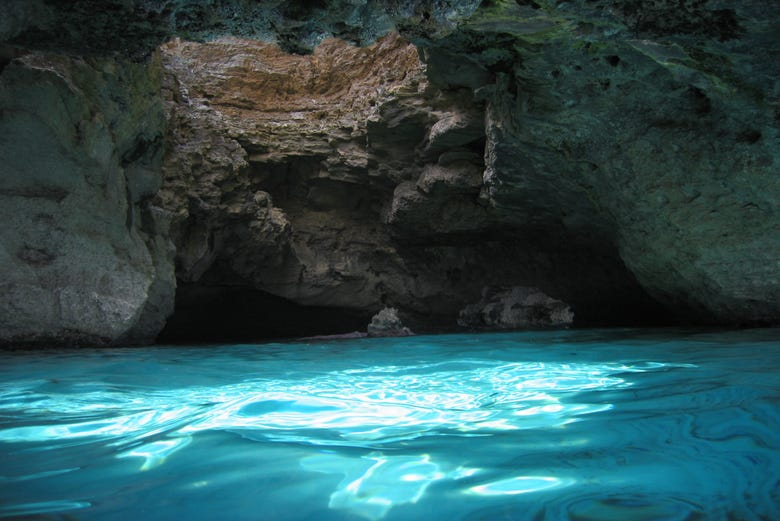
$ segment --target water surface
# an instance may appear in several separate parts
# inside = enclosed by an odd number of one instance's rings
[[[0,517],[20,519],[279,520],[606,520],[780,520],[780,331],[602,330],[434,336],[250,345],[84,350],[4,353],[0,370]]]

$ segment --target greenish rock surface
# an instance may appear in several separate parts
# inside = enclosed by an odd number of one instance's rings
[[[175,36],[194,41],[207,41],[229,35],[276,43],[289,52],[309,53],[325,38],[334,37],[359,45],[369,44],[400,26],[431,36],[447,34],[456,28],[459,22],[473,13],[479,4],[479,0],[410,1],[406,0],[348,0],[298,1],[266,0],[259,2],[240,0],[6,0],[2,7],[4,16],[0,26],[0,38],[22,46],[80,54],[117,55],[139,59],[150,54],[156,47]]]
[[[143,343],[152,342],[172,309],[175,283],[172,265],[173,248],[165,232],[163,215],[147,203],[159,188],[164,122],[159,101],[159,68],[118,63],[113,60],[83,60],[45,54],[28,54],[8,65],[0,77],[0,154],[2,158],[0,188],[0,273],[0,343],[16,345],[36,342],[47,345],[70,344]]]
[[[778,61],[777,10],[762,2],[659,2],[647,3],[573,2],[556,6],[540,3],[538,18],[554,21],[556,26],[530,38],[516,31],[516,54],[511,69],[502,73],[489,101],[487,131],[490,140],[486,172],[487,192],[494,204],[546,226],[556,221],[571,229],[603,233],[618,249],[623,261],[650,294],[690,319],[715,322],[774,323],[780,316],[780,291],[777,259],[780,254],[780,176]]]

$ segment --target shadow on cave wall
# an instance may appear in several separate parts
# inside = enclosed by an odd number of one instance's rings
[[[250,284],[219,283],[211,276],[197,282],[178,282],[175,311],[156,341],[161,344],[192,344],[254,342],[275,339],[288,339],[322,335],[334,335],[366,330],[372,314],[366,310],[339,307],[305,306],[254,288]],[[692,324],[658,303],[643,290],[628,271],[612,263],[612,259],[606,258],[597,263],[580,266],[580,276],[601,283],[608,275],[612,281],[618,280],[614,287],[585,284],[575,291],[561,287],[561,295],[571,306],[575,314],[574,328],[682,326]],[[432,314],[416,312],[402,303],[391,302],[402,311],[404,323],[419,333],[461,333],[471,331],[456,324],[457,311],[445,314]],[[431,309],[446,308],[452,302],[430,302]],[[458,279],[450,281],[456,285],[466,283]]]
[[[273,339],[286,339],[320,335],[333,335],[365,330],[372,314],[360,310],[329,307],[304,306],[250,287],[232,286],[203,286],[196,284],[185,284],[178,287],[175,312],[158,338],[158,344],[191,344],[252,342]],[[594,311],[593,306],[572,306],[576,310],[574,327],[631,327],[676,326],[684,325],[679,318],[645,295],[637,293],[635,301],[617,304],[613,302],[604,303],[607,308]],[[409,316],[407,321],[415,330],[424,333],[433,326],[436,332],[448,333],[469,331],[440,321],[431,324],[431,318]]]
[[[242,342],[248,342],[271,339],[298,338],[307,336],[339,334],[365,330],[371,315],[358,310],[338,308],[303,306],[265,292],[244,286],[205,286],[198,284],[180,284],[176,297],[176,309],[156,341],[160,344]]]

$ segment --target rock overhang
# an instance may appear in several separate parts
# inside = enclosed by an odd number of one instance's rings
[[[459,111],[407,118],[409,108],[390,103],[365,132],[376,136],[374,154],[347,138],[332,148],[325,137],[288,143],[310,147],[297,151],[278,149],[280,128],[265,134],[240,129],[234,122],[246,114],[246,98],[234,84],[225,90],[237,95],[229,101],[212,96],[222,119],[230,120],[219,139],[229,150],[221,167],[258,176],[304,176],[304,185],[267,185],[271,197],[258,227],[277,239],[261,241],[257,258],[280,269],[291,248],[285,237],[312,235],[320,217],[301,214],[299,225],[284,224],[291,211],[276,211],[285,190],[318,211],[334,211],[345,201],[363,193],[361,172],[374,170],[371,196],[354,205],[379,219],[364,232],[383,237],[379,251],[399,251],[393,241],[461,248],[480,234],[516,244],[510,253],[520,264],[537,265],[525,251],[560,252],[573,245],[627,286],[634,275],[648,292],[690,320],[735,323],[774,323],[778,316],[777,254],[778,236],[777,206],[778,122],[778,65],[767,57],[778,49],[772,36],[777,18],[763,2],[550,2],[262,2],[91,2],[8,2],[1,31],[4,64],[32,48],[150,63],[150,52],[171,36],[210,41],[227,36],[274,41],[286,52],[315,55],[339,44],[325,38],[334,36],[364,46],[397,29],[420,49],[426,82],[450,96],[457,91]],[[291,289],[302,273],[317,285],[347,287],[340,298],[376,287],[375,298],[359,301],[378,310],[387,298],[400,307],[438,299],[430,287],[451,284],[479,264],[473,254],[469,262],[450,260],[443,277],[413,297],[406,281],[387,291],[386,269],[420,276],[409,257],[365,252],[354,257],[371,260],[346,270],[343,257],[276,274],[276,293],[314,304],[324,290]],[[231,221],[244,214],[245,202],[233,200],[210,205],[199,195],[186,204],[200,218],[220,206]],[[508,265],[498,272],[519,278],[511,284],[534,285],[543,278],[535,268],[521,276]],[[468,158],[450,175],[441,175],[442,163],[453,157]],[[286,119],[260,109],[259,127]],[[559,277],[576,263],[559,261],[549,263]],[[332,92],[331,102],[348,100],[349,90]],[[238,270],[266,281],[271,275],[253,273],[247,263]],[[227,240],[210,236],[198,222],[207,244]],[[205,190],[220,200],[223,185]],[[620,298],[637,299],[642,291],[629,290]],[[550,278],[550,294],[565,284]],[[381,275],[355,276],[369,267]],[[338,105],[322,110],[327,120]]]

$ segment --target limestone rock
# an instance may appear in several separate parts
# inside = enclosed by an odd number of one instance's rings
[[[479,199],[483,184],[484,121],[479,102],[469,91],[438,89],[426,80],[427,69],[416,48],[397,35],[390,35],[363,49],[328,39],[309,56],[291,56],[273,45],[232,38],[204,44],[175,41],[163,47],[164,95],[170,122],[164,184],[155,201],[174,216],[171,235],[177,247],[177,275],[180,280],[217,288],[226,284],[247,286],[303,305],[371,310],[386,305],[399,306],[422,327],[454,327],[458,309],[476,298],[485,284],[534,284],[551,288],[577,304],[590,300],[590,283],[600,286],[604,306],[589,308],[614,318],[615,302],[634,292],[633,302],[647,300],[619,262],[600,258],[589,263],[587,282],[557,276],[573,258],[589,259],[595,254],[576,240],[559,239],[571,252],[562,255],[561,244],[542,244],[534,237],[517,235],[502,222],[506,218]],[[376,67],[382,63],[394,63],[392,68]]]
[[[8,1],[0,3],[0,150],[4,168],[0,184],[2,292],[2,337],[79,342],[145,341],[162,323],[172,301],[174,245],[177,279],[192,285],[248,287],[304,305],[372,310],[395,305],[422,323],[447,323],[486,286],[538,287],[567,301],[580,319],[614,321],[621,312],[636,318],[659,301],[689,321],[750,324],[777,323],[780,316],[778,185],[780,98],[776,9],[768,2],[614,1],[527,2],[462,0],[405,2],[200,2],[128,0]],[[28,52],[31,48],[92,55],[91,59]],[[161,65],[152,50],[175,34],[184,38],[163,45]]]
[[[322,43],[312,56],[292,56],[273,45],[233,39],[202,45],[175,41],[163,49],[166,78],[166,98],[171,120],[170,150],[165,163],[165,183],[158,197],[159,204],[174,213],[173,240],[177,244],[179,279],[197,282],[208,269],[212,279],[239,277],[247,284],[305,305],[375,307],[381,295],[376,258],[386,256],[385,264],[400,263],[376,217],[387,182],[371,157],[371,147],[396,146],[382,137],[427,116],[418,106],[406,107],[401,95],[418,104],[425,85],[423,69],[414,47],[394,35],[364,49],[333,40]],[[394,69],[376,69],[376,62],[394,62]],[[381,113],[391,104],[392,116]],[[424,127],[415,132],[424,137]]]
[[[105,344],[119,341],[149,343],[163,326],[165,317],[172,311],[175,286],[172,245],[163,232],[166,216],[149,205],[149,198],[160,185],[159,171],[164,123],[157,95],[160,80],[153,67],[128,64],[120,66],[110,60],[87,61],[42,54],[27,54],[8,64],[0,76],[0,156],[3,160],[0,188],[0,259],[0,345],[16,346],[26,344]]]
[[[410,336],[414,334],[408,327],[405,327],[398,316],[398,309],[385,307],[373,316],[367,328],[368,337],[395,337]]]
[[[443,152],[472,143],[484,137],[484,117],[481,112],[475,111],[476,107],[472,107],[471,113],[458,112],[444,113],[440,115],[438,120],[430,127],[426,140],[425,150],[426,154],[436,157]]]
[[[569,327],[573,322],[574,314],[566,303],[550,297],[542,292],[538,288],[520,287],[506,288],[485,288],[480,301],[467,306],[460,311],[458,322],[460,326],[494,329],[518,329],[559,327]]]

